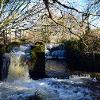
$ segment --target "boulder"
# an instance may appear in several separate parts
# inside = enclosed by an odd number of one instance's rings
[[[0,80],[2,81],[6,79],[8,74],[8,71],[10,63],[10,58],[9,54],[5,54],[7,53],[3,54],[0,54]]]

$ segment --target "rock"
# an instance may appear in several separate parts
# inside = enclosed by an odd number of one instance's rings
[[[8,74],[8,71],[10,63],[10,59],[9,54],[5,53],[6,54],[0,54],[0,79],[1,81],[6,79]]]
[[[43,52],[39,52],[41,53],[36,53],[36,61],[33,69],[31,70],[29,70],[29,72],[30,78],[34,79],[38,79],[46,77],[45,68],[45,53]]]

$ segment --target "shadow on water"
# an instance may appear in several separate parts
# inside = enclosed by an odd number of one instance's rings
[[[50,60],[46,60],[45,64],[46,68],[45,67],[46,73],[49,77],[55,77],[62,78],[66,78],[68,74],[66,68],[66,64],[65,60],[52,60],[48,59]]]
[[[62,78],[66,78],[67,75],[68,77],[68,71],[66,70],[67,68],[66,64],[66,60],[64,59],[46,59],[45,66],[46,66],[45,71],[46,69],[46,74],[50,77],[58,77],[56,78],[45,78],[37,80],[33,80],[29,78],[27,78],[26,73],[27,71],[28,73],[28,69],[24,70],[23,67],[26,67],[24,66],[20,66],[20,63],[17,63],[17,61],[20,61],[20,57],[25,57],[23,55],[27,49],[25,46],[22,46],[19,48],[21,52],[15,51],[17,52],[13,52],[14,54],[14,56],[12,58],[12,65],[10,66],[11,70],[12,68],[14,69],[18,68],[21,70],[20,68],[22,68],[22,69],[21,76],[16,77],[15,72],[18,70],[16,70],[9,71],[9,75],[13,76],[12,73],[14,71],[14,76],[15,74],[14,81],[8,82],[1,82],[0,85],[0,100],[37,100],[38,98],[39,97],[34,98],[33,96],[37,91],[37,95],[41,96],[43,99],[41,100],[99,100],[100,94],[99,86],[100,86],[98,83],[98,87],[95,87],[96,82],[91,82],[90,77],[78,77],[77,75],[73,77],[69,77],[69,79],[60,79]],[[40,56],[37,60],[37,64],[40,65],[41,61]],[[22,77],[22,72],[25,72],[24,77]],[[41,72],[41,70],[36,70],[39,72]],[[22,79],[25,77],[26,77],[24,80]],[[41,66],[37,67],[40,68]],[[17,57],[16,55],[17,53]],[[11,71],[11,75],[10,73]],[[88,83],[87,81],[88,79]],[[18,71],[19,73],[19,70]],[[11,77],[10,78],[11,80]],[[27,98],[28,97],[30,98]]]
[[[65,48],[63,44],[46,44],[45,49],[45,66],[46,74],[50,77],[64,78],[68,78],[69,75],[67,66],[66,59],[65,54],[66,56]]]

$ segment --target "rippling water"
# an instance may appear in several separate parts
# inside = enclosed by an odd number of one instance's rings
[[[41,96],[43,100],[98,100],[100,99],[96,99],[94,98],[100,97],[100,88],[97,88],[93,85],[92,86],[88,84],[87,84],[87,80],[91,80],[90,79],[89,77],[73,77],[75,78],[65,79],[49,78],[41,79],[36,81],[32,80],[28,80],[24,81],[20,80],[16,80],[13,82],[1,82],[0,85],[0,100],[29,100],[25,98],[29,97],[27,96],[35,95],[35,93],[36,93]],[[84,81],[85,79],[86,81]],[[96,90],[94,89],[96,88]]]
[[[0,100],[29,100],[29,98],[27,97],[37,95],[41,97],[42,99],[43,100],[100,100],[100,84],[98,83],[97,87],[96,85],[96,81],[93,82],[89,76],[90,75],[84,76],[86,77],[81,77],[75,76],[71,77],[68,79],[47,78],[46,78],[38,80],[33,80],[29,79],[28,75],[28,71],[27,66],[21,63],[21,59],[20,57],[26,54],[26,50],[29,49],[25,47],[27,46],[21,46],[20,48],[16,48],[19,50],[14,50],[11,60],[11,66],[10,64],[8,79],[7,78],[6,82],[0,82]],[[46,67],[47,75],[49,71],[55,71],[60,72],[58,71],[64,72],[59,74],[63,75],[61,74],[66,73],[66,66],[65,62],[62,61],[56,62],[55,61],[51,62],[50,61],[46,63],[47,65]],[[57,74],[56,72],[55,74]]]

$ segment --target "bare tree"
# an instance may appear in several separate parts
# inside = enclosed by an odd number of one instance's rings
[[[76,36],[81,39],[81,40],[85,46],[86,49],[87,47],[87,51],[89,49],[89,45],[86,43],[91,42],[90,44],[94,44],[93,43],[91,39],[93,39],[93,35],[91,35],[91,27],[98,28],[98,24],[93,23],[99,21],[100,21],[100,0],[86,0],[88,1],[84,4],[86,5],[81,6],[83,5],[80,6],[80,4],[78,7],[74,5],[76,4],[68,1],[69,0],[65,1],[68,3],[64,4],[63,1],[55,0],[43,0],[46,6],[49,16],[49,18],[51,18],[55,23],[61,25],[62,27],[62,24],[57,22],[58,21],[55,21],[51,13],[52,11],[52,4],[54,8],[55,7],[59,6],[58,7],[60,8],[58,8],[61,12],[61,13],[63,17],[63,12],[66,11],[66,13],[70,15],[69,19],[66,20],[69,20],[70,19],[69,23],[71,24],[68,26],[65,25],[64,27],[66,27],[69,32],[70,33]],[[92,38],[88,40],[87,37],[87,36],[92,37]],[[80,9],[77,8],[82,8],[82,10]],[[62,8],[63,6],[63,10]]]
[[[41,6],[43,5],[43,2],[38,1],[24,0],[2,0],[0,3],[0,33],[1,35],[4,39],[5,41],[5,37],[6,35],[11,33],[10,29],[15,29],[15,32],[17,29],[17,31],[29,29],[32,27],[33,27],[33,26],[38,19],[40,17],[38,17],[40,12],[43,10],[44,10],[45,7]],[[8,29],[9,31],[7,34]]]

